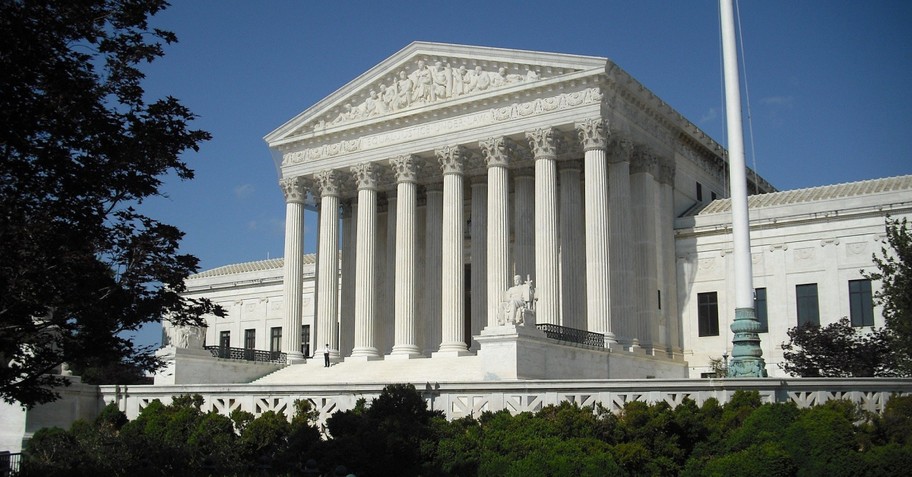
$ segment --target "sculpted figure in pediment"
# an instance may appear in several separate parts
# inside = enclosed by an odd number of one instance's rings
[[[397,92],[394,109],[402,109],[407,107],[411,104],[412,90],[414,84],[405,71],[404,70],[399,73],[400,79],[396,84]]]
[[[452,84],[451,78],[452,74],[451,69],[448,64],[445,68],[439,60],[433,67],[432,71],[433,87],[431,91],[431,97],[432,101],[437,100],[444,99],[451,96]]]
[[[429,69],[423,60],[419,60],[417,69],[410,77],[413,83],[412,103],[425,102],[430,102],[432,99],[432,77]]]
[[[452,96],[456,96],[461,95],[465,93],[465,84],[464,79],[467,73],[465,66],[460,66],[457,70],[453,72],[452,77]]]

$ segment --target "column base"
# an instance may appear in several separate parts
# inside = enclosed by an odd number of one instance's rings
[[[299,352],[286,352],[286,363],[290,365],[297,364],[302,364],[306,363],[306,358],[303,353]]]
[[[472,352],[467,350],[451,350],[449,351],[445,350],[439,351],[432,353],[431,358],[455,357],[472,356],[476,354]]]
[[[399,360],[418,359],[425,358],[425,356],[421,354],[417,346],[411,345],[405,345],[401,346],[394,346],[391,354],[387,355],[385,359]]]
[[[366,348],[356,348],[352,351],[352,355],[344,359],[344,361],[371,361],[384,359],[376,348],[370,347]]]

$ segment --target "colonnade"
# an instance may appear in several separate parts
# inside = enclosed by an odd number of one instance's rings
[[[602,333],[607,347],[623,347],[657,354],[678,351],[678,341],[673,242],[674,158],[658,158],[644,146],[610,136],[601,118],[575,123],[573,132],[546,127],[526,132],[522,137],[493,137],[474,144],[445,145],[429,153],[400,155],[381,162],[369,162],[280,181],[286,198],[285,295],[285,330],[300,330],[304,200],[309,192],[318,202],[319,217],[315,329],[316,349],[329,342],[333,359],[404,359],[429,356],[460,356],[471,352],[471,336],[496,323],[502,297],[516,275],[534,280],[536,321]],[[299,332],[285,332],[283,345],[292,363],[302,359]]]

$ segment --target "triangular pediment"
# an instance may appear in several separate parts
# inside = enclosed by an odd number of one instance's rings
[[[608,60],[604,58],[529,51],[435,43],[414,42],[366,72],[277,129],[264,138],[270,146],[277,146],[297,139],[346,129],[415,113],[422,110],[508,91],[512,88],[532,87],[569,75],[605,68]]]

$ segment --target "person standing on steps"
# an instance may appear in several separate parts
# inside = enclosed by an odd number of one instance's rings
[[[330,349],[328,344],[325,344],[324,351],[324,367],[330,367]]]

